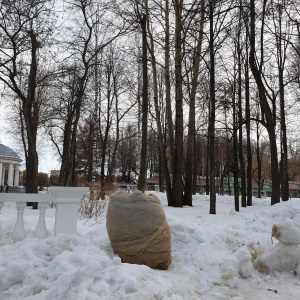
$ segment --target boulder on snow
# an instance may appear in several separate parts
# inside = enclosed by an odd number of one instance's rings
[[[137,264],[143,264],[155,269],[167,269],[171,262],[171,235],[169,226],[167,222],[165,214],[159,199],[153,194],[146,195],[140,191],[129,193],[122,191],[110,196],[107,212],[107,230],[114,252],[120,256],[122,262]]]
[[[294,271],[295,274],[299,273],[300,267],[299,268],[300,257],[299,252],[300,236],[300,232],[298,228],[294,226],[290,225],[280,224],[275,224],[272,228],[272,237],[274,237],[279,241],[277,245],[266,252],[258,256],[254,262],[254,266],[258,271],[269,274],[274,271]]]

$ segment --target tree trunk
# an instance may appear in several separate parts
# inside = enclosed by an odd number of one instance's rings
[[[117,91],[114,89],[114,95],[116,99],[115,103],[116,117],[116,135],[115,142],[112,153],[111,158],[111,159],[108,170],[107,182],[111,182],[112,180],[113,170],[114,170],[117,152],[118,147],[119,143],[120,133],[120,123],[121,119],[119,116],[119,107],[118,102],[119,104],[119,99]],[[115,84],[114,87],[115,88]]]
[[[236,103],[235,90],[236,82],[234,82],[233,101],[233,164],[234,188],[233,186],[234,194],[234,199],[235,209],[238,213],[239,209],[239,184],[238,180],[239,174],[238,169],[239,171],[238,162],[238,145],[237,134],[238,130],[237,125],[238,124],[237,120],[236,107]]]
[[[189,117],[188,130],[187,149],[185,171],[185,183],[184,192],[183,205],[192,206],[193,182],[194,169],[196,166],[194,163],[194,159],[195,151],[194,153],[195,131],[195,107],[196,95],[198,84],[198,78],[200,66],[202,48],[203,36],[205,4],[205,0],[201,0],[201,18],[198,38],[196,51],[194,59],[194,63],[192,83],[190,98],[190,104]]]
[[[250,0],[250,14],[251,22],[250,45],[250,53],[249,60],[251,69],[258,88],[260,104],[265,117],[266,123],[265,125],[269,136],[270,145],[271,161],[272,192],[271,201],[271,205],[273,205],[280,202],[280,185],[278,167],[277,148],[275,126],[275,119],[273,115],[266,96],[264,83],[262,79],[262,64],[258,69],[255,58],[255,51],[256,53],[255,44],[255,0]],[[264,24],[262,24],[262,33],[263,31]],[[264,0],[264,7],[266,3],[266,0]]]
[[[194,163],[193,171],[194,175],[193,176],[192,193],[194,195],[196,195],[197,179],[198,174],[197,171],[198,171],[197,164],[198,166],[197,159],[197,150],[196,137],[196,133],[194,136],[194,144],[193,142],[194,150],[194,156],[193,165]]]
[[[68,170],[70,170],[70,151],[71,143],[72,129],[71,131],[72,123],[72,118],[69,117],[66,121],[64,129],[63,148],[62,156],[61,158],[60,179],[60,186],[68,186],[69,184],[68,178],[69,178],[68,174]]]
[[[36,96],[36,92],[37,66],[37,57],[36,57],[39,44],[35,34],[32,29],[29,33],[30,35],[32,49],[31,52],[31,62],[29,75],[28,82],[28,92],[26,101],[23,101],[23,106],[24,120],[26,125],[27,139],[28,144],[27,147],[26,174],[26,187],[28,193],[38,193],[38,156],[36,148],[36,143],[37,131],[39,119],[39,106],[37,102]],[[38,209],[38,203],[32,203],[34,209]]]
[[[257,197],[260,198],[261,198],[261,192],[264,186],[262,182],[262,166],[260,154],[260,138],[259,129],[259,125],[257,122],[256,135],[257,138],[256,147],[257,167],[257,172],[258,174],[257,179],[258,189],[258,193]]]
[[[209,48],[210,56],[210,107],[209,130],[209,174],[210,190],[209,188],[210,194],[210,214],[216,214],[216,202],[215,179],[215,121],[215,108],[216,104],[215,93],[215,64],[214,41],[214,0],[209,0],[209,10],[210,32]]]
[[[246,207],[247,206],[246,199],[246,189],[245,170],[245,166],[243,152],[243,125],[242,104],[242,71],[241,52],[242,50],[240,44],[240,34],[238,34],[237,56],[238,62],[238,117],[238,121],[239,127],[238,125],[239,139],[238,147],[239,157],[239,168],[240,172],[239,172],[241,180],[240,184],[241,190],[241,203],[242,207]],[[241,27],[241,7],[240,9],[240,12],[239,21]]]
[[[288,173],[288,168],[287,147],[287,140],[285,114],[285,103],[284,82],[283,71],[280,65],[279,70],[279,85],[280,103],[280,107],[281,135],[281,189],[282,201],[286,201],[289,200],[289,194]]]
[[[160,172],[160,178],[159,183],[160,187],[160,191],[164,191],[164,184],[166,184],[166,192],[169,205],[171,205],[171,183],[168,165],[166,149],[164,145],[163,132],[161,121],[161,113],[159,107],[158,87],[157,76],[157,65],[155,56],[154,41],[152,34],[149,29],[149,23],[148,28],[150,43],[150,49],[151,61],[153,77],[153,92],[155,112],[159,146],[160,169],[162,169],[162,172]]]
[[[144,192],[146,187],[145,181],[147,173],[147,135],[148,127],[147,129],[148,117],[148,86],[147,63],[147,25],[146,14],[144,14],[141,22],[142,24],[142,28],[143,50],[143,89],[142,112],[142,143],[141,148],[140,169],[138,183],[138,189]]]
[[[289,191],[288,174],[288,170],[287,151],[287,146],[286,127],[285,122],[284,120],[283,122],[281,118],[281,131],[282,136],[281,147],[281,186],[282,200],[285,201],[289,200]]]
[[[182,81],[182,11],[183,5],[182,0],[174,0],[175,16],[175,98],[176,102],[175,107],[175,118],[176,116],[175,125],[175,136],[174,163],[173,183],[172,190],[172,206],[177,207],[182,207],[183,187],[182,177],[183,175],[183,104]]]
[[[101,186],[103,186],[105,181],[105,167],[107,150],[107,146],[109,134],[110,126],[110,120],[108,119],[106,123],[105,134],[104,132],[104,137],[102,140],[102,146],[101,159],[101,163],[100,178]],[[109,116],[110,112],[107,113],[107,118],[109,118]]]
[[[208,127],[208,135],[206,148],[205,165],[205,194],[208,195],[209,195],[210,189],[209,172],[209,163],[210,155],[209,157],[210,146],[210,142],[209,137],[210,139],[209,132],[209,125]]]
[[[249,75],[248,54],[246,59],[245,66],[245,106],[246,124],[247,146],[247,204],[248,206],[252,206],[252,159],[251,138],[251,133],[250,112],[250,90]],[[248,53],[248,45],[247,43],[246,47],[247,55]]]
[[[168,132],[167,138],[168,142],[167,143],[169,150],[169,154],[170,158],[169,161],[170,169],[170,173],[173,174],[174,170],[174,165],[173,167],[174,159],[174,135],[173,130],[174,132],[174,126],[172,116],[171,90],[170,75],[170,41],[169,8],[169,0],[166,0],[165,3],[165,55],[165,73],[166,101],[166,108],[167,130],[167,134]]]

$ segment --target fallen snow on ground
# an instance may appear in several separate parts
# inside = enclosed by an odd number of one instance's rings
[[[217,196],[217,215],[209,215],[209,196],[199,195],[193,197],[193,207],[176,208],[168,207],[165,194],[156,193],[161,200],[172,232],[172,263],[167,271],[153,270],[146,266],[121,263],[120,259],[112,251],[106,229],[105,213],[98,219],[78,219],[77,234],[70,236],[63,235],[53,236],[55,210],[49,207],[46,212],[46,222],[49,236],[43,240],[33,237],[38,218],[38,212],[26,207],[24,217],[27,236],[24,240],[14,243],[10,237],[16,218],[15,204],[5,203],[1,213],[1,226],[4,234],[0,242],[0,299],[35,299],[76,300],[89,299],[120,300],[124,299],[137,300],[144,299],[178,300],[251,299],[298,299],[300,294],[300,277],[294,275],[292,270],[267,274],[260,273],[252,267],[252,257],[259,253],[266,252],[275,246],[279,241],[271,238],[272,225],[280,223],[294,225],[300,228],[300,199],[295,199],[272,206],[269,199],[253,199],[253,207],[241,208],[239,213],[234,210],[234,200],[232,196]]]

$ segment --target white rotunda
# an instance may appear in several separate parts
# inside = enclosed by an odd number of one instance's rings
[[[12,149],[2,144],[0,144],[0,183],[3,187],[6,182],[8,186],[18,186],[19,184],[19,170],[20,164],[22,160]],[[6,168],[8,168],[8,172],[5,172]],[[6,176],[7,173],[7,178]]]

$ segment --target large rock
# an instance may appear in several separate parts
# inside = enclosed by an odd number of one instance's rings
[[[146,195],[140,191],[129,193],[122,191],[110,196],[107,212],[107,230],[114,252],[120,256],[122,262],[137,264],[143,264],[152,268],[163,269],[167,269],[171,262],[171,235],[169,226],[167,222],[165,214],[159,199],[153,194]]]

